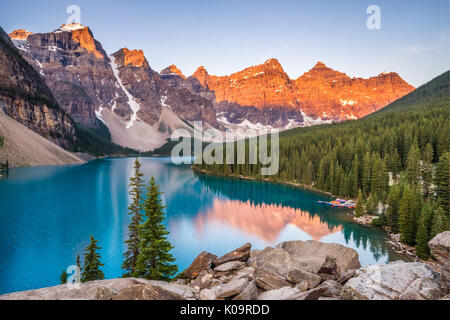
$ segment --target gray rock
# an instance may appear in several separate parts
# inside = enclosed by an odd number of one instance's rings
[[[314,273],[316,273],[322,265],[328,255],[329,256],[335,258],[338,267],[340,271],[344,271],[361,268],[358,254],[354,249],[348,248],[338,244],[331,243],[324,243],[317,241],[309,240],[311,241],[290,241],[281,243],[276,247],[282,249],[289,253],[292,259],[301,266],[297,269],[302,269]]]
[[[438,284],[431,280],[427,278],[418,278],[410,284],[407,288],[399,297],[399,299],[404,300],[436,300],[442,297],[444,293]]]
[[[300,296],[301,298],[302,292],[297,288],[288,286],[281,288],[277,289],[264,292],[263,292],[258,296],[258,300],[297,300]]]
[[[235,272],[236,276],[241,277],[247,278],[250,280],[254,280],[255,269],[251,267],[245,267],[236,271]]]
[[[317,272],[320,276],[320,274],[325,274],[332,275],[338,277],[339,275],[339,270],[337,264],[337,259],[334,257],[330,256],[326,256],[325,260]]]
[[[220,266],[215,267],[214,270],[216,272],[230,272],[244,267],[245,265],[245,263],[240,261],[231,261],[218,265]]]
[[[75,286],[71,286],[66,284],[39,289],[13,293],[0,296],[0,300],[94,300],[101,297],[106,298],[107,292],[112,293],[112,292],[117,293],[123,289],[133,285],[141,284],[146,282],[146,280],[130,278],[117,278],[119,279],[105,280],[101,280],[78,284]]]
[[[374,265],[363,268],[357,271],[355,277],[350,279],[344,286],[341,292],[341,298],[351,300],[386,300],[409,299],[433,299],[441,297],[444,295],[439,286],[440,278],[439,274],[430,267],[422,263],[414,262],[410,263],[398,261],[385,265]]]
[[[103,286],[99,286],[95,294],[94,299],[97,300],[111,300],[117,292],[109,288]]]
[[[262,293],[258,296],[258,300],[316,300],[322,295],[326,288],[316,288],[305,292],[301,292],[298,288],[292,287],[284,287],[279,289],[267,291]]]
[[[301,295],[296,299],[299,300],[318,300],[319,298],[319,297],[323,296],[325,292],[328,289],[325,287],[317,287],[315,288],[301,293]]]
[[[246,262],[250,257],[251,245],[252,244],[248,243],[243,246],[230,252],[219,258],[214,260],[213,262],[214,266],[217,266],[230,261],[237,261]]]
[[[213,278],[213,274],[208,272],[205,270],[199,274],[197,278],[190,283],[189,286],[193,288],[196,287],[200,288],[201,289],[205,288],[209,288],[211,284],[211,282]]]
[[[342,289],[342,285],[339,282],[331,280],[327,280],[318,287],[321,288],[325,288],[325,290],[323,294],[322,295],[326,297],[335,297],[339,296]]]
[[[304,280],[302,280],[297,284],[294,286],[302,292],[304,292],[308,290],[309,289],[309,285],[308,281]]]
[[[270,290],[279,289],[288,286],[293,287],[293,285],[285,280],[285,278],[276,273],[267,271],[265,270],[257,270],[255,274],[255,282],[257,286],[266,291]]]
[[[290,271],[304,268],[302,264],[295,261],[288,252],[280,248],[273,248],[269,247],[256,253],[252,259],[250,266],[255,268],[258,270],[264,270],[268,272],[276,273],[284,277],[287,277]]]
[[[206,288],[200,291],[200,300],[216,300],[217,297],[216,296],[215,292],[212,290]]]
[[[170,294],[182,297],[182,298],[187,300],[191,300],[195,299],[195,296],[193,291],[192,288],[186,285],[183,285],[175,283],[170,283],[162,281],[148,281],[148,284],[152,284],[155,288],[163,290]]]
[[[295,284],[298,284],[302,282],[306,281],[307,285],[307,289],[305,290],[313,288],[320,284],[321,280],[322,280],[320,276],[301,270],[294,270],[289,273],[287,280]]]
[[[339,278],[337,280],[339,283],[343,285],[344,284],[350,279],[355,276],[356,272],[356,270],[349,270],[347,271],[341,272]]]
[[[213,260],[217,258],[217,256],[205,251],[201,253],[200,253],[188,268],[183,271],[180,275],[180,278],[190,279],[194,279],[197,278],[200,273],[204,270],[206,270],[211,267],[212,263]]]
[[[441,272],[442,287],[448,292],[450,292],[450,231],[446,231],[437,235],[433,239],[429,241],[428,245],[433,256],[438,262]]]
[[[450,269],[450,231],[445,231],[445,232],[438,234],[433,239],[429,241],[428,245],[432,254],[438,262],[441,267],[446,269]]]
[[[133,285],[122,290],[116,295],[111,300],[185,300],[183,296],[169,292],[159,286],[154,286],[150,284],[136,284],[138,285]]]
[[[254,281],[251,281],[243,291],[235,297],[234,296],[233,300],[256,300],[258,297],[258,289]]]
[[[232,279],[228,282],[222,286],[216,288],[217,292],[217,298],[227,298],[238,295],[239,294],[246,288],[249,283],[248,279],[243,278],[240,278],[236,279]]]

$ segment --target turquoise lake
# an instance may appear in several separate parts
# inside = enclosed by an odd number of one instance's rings
[[[127,212],[128,202],[128,182],[133,173],[134,159],[129,158],[97,160],[78,166],[22,168],[13,169],[0,179],[0,293],[5,293],[57,285],[62,271],[75,263],[78,254],[82,255],[91,235],[98,239],[106,278],[113,278],[122,276],[121,264],[130,218]],[[197,175],[188,165],[179,166],[173,165],[168,158],[141,158],[146,179],[153,175],[164,193],[163,200],[166,206],[166,223],[170,233],[170,239],[175,248],[172,252],[181,271],[188,266],[199,253],[205,250],[218,255],[224,254],[248,242],[252,243],[254,249],[261,249],[288,240],[315,240],[342,244],[358,251],[362,265],[381,264],[400,259],[385,242],[386,236],[381,230],[352,223],[348,209],[341,209],[315,204],[319,200],[330,200],[325,195],[284,185]]]

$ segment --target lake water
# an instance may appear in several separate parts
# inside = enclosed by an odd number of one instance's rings
[[[78,253],[82,256],[91,234],[99,241],[106,278],[120,277],[122,273],[121,266],[130,217],[127,213],[129,177],[133,175],[134,158],[97,160],[80,166],[21,168],[10,170],[9,174],[0,179],[0,293],[5,293],[58,285],[61,272],[70,265],[75,264]],[[317,200],[330,200],[325,195],[284,185],[197,175],[187,166],[175,166],[166,158],[141,158],[146,179],[153,175],[164,193],[163,200],[167,207],[167,226],[170,232],[170,239],[175,248],[173,252],[180,271],[187,267],[200,252],[205,250],[218,255],[224,254],[248,242],[252,243],[256,250],[288,240],[319,240],[323,242],[339,243],[357,250],[362,265],[383,264],[400,258],[386,245],[384,233],[377,229],[352,223],[347,210],[316,204]]]

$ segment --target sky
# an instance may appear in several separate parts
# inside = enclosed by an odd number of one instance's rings
[[[121,48],[142,49],[152,68],[158,72],[174,63],[186,75],[190,75],[202,64],[212,75],[227,75],[263,62],[270,58],[278,59],[289,76],[294,79],[311,69],[319,61],[352,77],[371,77],[386,71],[396,72],[409,83],[417,87],[450,69],[450,0],[284,0],[163,0],[159,1],[117,0],[44,0],[40,1],[18,0],[0,0],[0,24],[8,33],[21,27],[36,33],[54,31],[71,16],[66,11],[70,5],[79,5],[81,23],[91,29],[96,39],[101,42],[106,52],[112,53]],[[374,4],[380,8],[380,28],[371,30],[367,26],[367,20],[373,13],[367,14],[367,8]]]

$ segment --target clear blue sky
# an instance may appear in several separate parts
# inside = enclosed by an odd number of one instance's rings
[[[204,65],[210,74],[227,75],[249,66],[259,64],[272,57],[279,60],[290,77],[296,78],[313,67],[317,61],[322,61],[331,67],[352,76],[369,77],[385,71],[395,71],[415,87],[450,69],[450,43],[449,0],[352,0],[307,1],[297,0],[286,1],[280,0],[168,0],[162,1],[112,0],[50,0],[46,1],[12,0],[0,0],[0,25],[8,32],[18,28],[25,28],[33,32],[47,32],[55,29],[65,22],[68,16],[66,9],[71,3],[81,7],[81,23],[89,27],[109,54],[123,47],[143,49],[152,68],[158,71],[174,63],[187,75],[192,74],[198,66]],[[366,27],[367,7],[374,4],[381,8],[381,30],[370,30]]]

